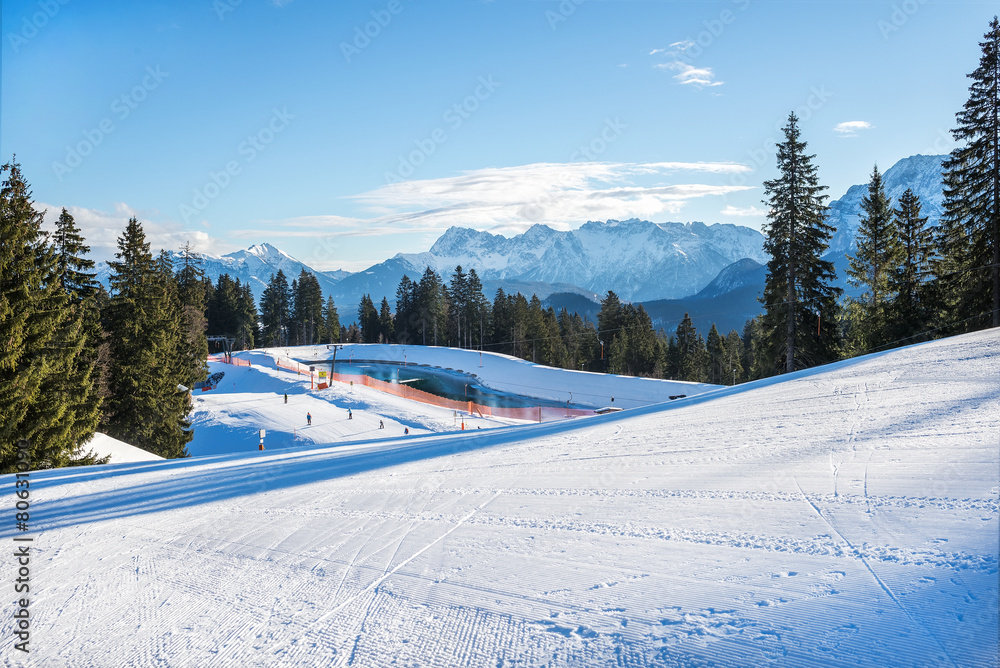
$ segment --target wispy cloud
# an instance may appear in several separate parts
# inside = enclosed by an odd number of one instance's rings
[[[833,129],[836,132],[842,137],[857,137],[859,131],[871,129],[873,127],[869,122],[863,121],[850,121],[837,124]]]
[[[653,56],[666,56],[668,60],[653,64],[654,68],[676,72],[673,78],[681,85],[691,85],[697,88],[705,88],[721,86],[725,82],[716,80],[716,76],[712,68],[706,66],[696,67],[686,52],[694,46],[694,42],[687,40],[673,43],[667,49],[653,49],[648,55]]]
[[[737,217],[762,217],[766,216],[767,212],[766,210],[753,206],[741,208],[728,205],[720,212],[722,216]]]
[[[695,176],[724,175],[749,171],[750,167],[735,163],[678,162],[630,163],[583,162],[579,163],[538,163],[515,167],[474,170],[452,177],[389,184],[352,197],[373,216],[365,220],[312,221],[328,229],[353,230],[362,234],[371,229],[417,232],[442,231],[453,224],[497,231],[520,232],[537,222],[567,230],[588,220],[636,217],[648,218],[680,213],[688,202],[700,198],[725,195],[748,188],[724,184],[690,182]]]
[[[116,203],[113,212],[76,206],[66,206],[67,211],[73,216],[75,223],[91,249],[91,257],[97,260],[112,260],[117,249],[117,240],[124,230],[129,219],[134,216],[142,223],[144,232],[154,254],[161,249],[178,250],[188,241],[197,252],[220,254],[236,249],[209,235],[205,230],[192,230],[178,223],[160,221],[156,211],[138,210],[124,203]],[[63,207],[44,203],[35,203],[36,210],[45,211],[43,230],[52,231]]]

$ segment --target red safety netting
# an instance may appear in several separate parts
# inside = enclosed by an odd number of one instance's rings
[[[344,384],[365,386],[378,391],[410,400],[451,410],[466,412],[471,416],[496,417],[536,422],[552,421],[595,414],[593,410],[566,408],[550,406],[512,407],[492,407],[478,404],[472,401],[462,401],[445,398],[411,387],[404,383],[393,383],[376,379],[362,375],[310,371],[309,365],[304,365],[292,359],[271,355],[278,369],[309,377],[312,384],[318,384],[320,390],[333,380]],[[249,361],[234,357],[230,363],[243,366],[251,366]],[[226,362],[219,356],[209,356],[210,360]]]

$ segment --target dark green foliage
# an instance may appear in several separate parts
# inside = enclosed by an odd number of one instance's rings
[[[893,278],[902,260],[902,249],[892,211],[884,190],[883,178],[876,165],[873,171],[866,196],[862,200],[862,213],[856,236],[856,253],[851,257],[847,271],[851,284],[864,287],[865,291],[861,296],[856,307],[850,307],[850,327],[848,343],[852,351],[863,353],[883,345],[890,340],[891,324],[890,304],[896,299],[892,290]]]
[[[714,384],[725,384],[725,364],[726,354],[724,340],[719,334],[717,329],[713,323],[706,340],[707,366],[707,374],[706,378],[707,382]]]
[[[779,178],[764,183],[769,210],[765,233],[764,249],[770,256],[762,301],[766,310],[762,323],[767,373],[787,372],[832,361],[839,355],[840,334],[837,325],[837,300],[842,290],[831,286],[836,276],[833,264],[822,259],[833,231],[826,221],[825,186],[820,185],[812,156],[805,153],[806,143],[801,141],[797,118],[793,112],[783,130],[785,139],[777,147]]]
[[[686,313],[678,326],[675,334],[676,338],[677,372],[676,379],[693,382],[706,382],[708,357],[704,340],[697,332],[688,314]]]
[[[723,358],[721,383],[729,385],[733,385],[739,383],[743,378],[744,373],[742,362],[742,356],[744,348],[742,339],[739,333],[734,328],[725,338],[723,342]]]
[[[288,331],[291,319],[292,294],[283,271],[279,269],[277,274],[272,275],[261,297],[262,342],[264,346],[281,346],[288,345]]]
[[[341,327],[339,319],[339,315],[332,296],[329,296],[323,308],[323,341],[330,344],[341,342]]]
[[[111,298],[103,315],[110,346],[109,396],[105,416],[105,429],[109,435],[164,457],[183,457],[193,435],[186,417],[190,409],[190,393],[177,387],[190,379],[192,372],[189,360],[185,359],[185,338],[182,325],[179,290],[168,255],[162,253],[154,262],[140,222],[133,217],[118,240],[116,260],[109,263]]]
[[[80,300],[87,279],[70,272],[84,273],[85,267],[83,239],[64,237],[60,247],[50,246],[41,230],[42,214],[34,210],[29,187],[15,161],[0,166],[0,174],[7,175],[0,190],[0,331],[4,332],[0,340],[0,471],[6,473],[16,471],[18,440],[25,439],[28,444],[28,468],[37,469],[96,462],[95,457],[80,447],[94,432],[93,369],[81,355],[85,353],[88,327]],[[71,219],[63,219],[62,234],[77,235]],[[70,376],[73,371],[89,369],[91,373],[80,378]]]
[[[957,116],[958,127],[951,133],[960,144],[944,163],[945,203],[938,238],[939,257],[935,264],[938,321],[942,325],[954,323],[958,314],[974,320],[958,325],[949,332],[965,331],[987,325],[1000,326],[1000,24],[995,16],[984,39],[979,67],[968,76],[972,81],[967,102]]]
[[[360,331],[361,339],[363,343],[378,343],[380,338],[379,315],[370,296],[367,294],[364,294],[358,309],[358,320]]]
[[[394,341],[394,323],[392,314],[388,302],[384,296],[380,305],[378,321],[379,337],[380,342],[385,343],[389,343]]]
[[[416,305],[417,323],[420,343],[424,345],[439,345],[444,343],[448,320],[448,306],[444,286],[439,275],[428,266],[422,276],[416,291]]]
[[[927,329],[930,316],[928,281],[930,277],[930,263],[933,250],[933,231],[927,226],[928,218],[921,216],[921,203],[919,198],[908,188],[898,201],[898,208],[894,210],[894,218],[901,249],[901,257],[898,268],[891,274],[889,292],[895,296],[889,308],[891,326],[889,332],[889,339],[906,344],[915,343],[913,336]]]
[[[207,317],[207,334],[232,337],[235,341],[234,348],[244,350],[254,347],[258,334],[258,317],[256,303],[249,284],[241,284],[239,279],[233,279],[227,274],[223,274],[219,278],[208,302]]]
[[[181,383],[188,387],[192,387],[207,376],[207,365],[208,345],[206,337],[207,326],[204,275],[201,256],[187,242],[181,251],[181,262],[176,274],[177,293],[180,305],[180,324],[182,335],[181,356],[186,370]]]
[[[397,289],[396,296],[396,311],[394,321],[394,325],[396,341],[401,344],[408,344],[418,342],[414,340],[421,333],[418,310],[418,284],[412,281],[408,276],[404,274]]]
[[[323,305],[322,292],[316,276],[302,269],[297,280],[293,282],[291,290],[292,295],[289,343],[295,345],[312,345],[320,342],[323,319]]]

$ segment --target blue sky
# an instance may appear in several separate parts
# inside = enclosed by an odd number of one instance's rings
[[[155,247],[175,248],[188,240],[206,252],[223,253],[267,241],[319,269],[359,270],[400,252],[423,252],[449,225],[465,225],[511,235],[539,221],[564,230],[607,218],[734,223],[759,228],[763,220],[761,181],[774,176],[773,144],[789,111],[799,110],[805,137],[833,198],[866,179],[876,161],[885,169],[906,155],[948,152],[955,113],[961,107],[995,3],[921,0],[891,2],[516,0],[433,2],[426,0],[307,1],[87,2],[80,0],[4,1],[0,149],[6,161],[15,152],[39,202],[54,216],[63,205],[73,212],[100,259],[107,257],[130,214],[142,220]]]

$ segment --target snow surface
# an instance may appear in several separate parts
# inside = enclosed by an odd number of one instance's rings
[[[591,666],[789,665],[802,666],[996,666],[997,656],[1000,409],[1000,336],[993,330],[888,352],[681,400],[592,418],[469,432],[362,440],[357,443],[32,473],[32,653],[24,664],[39,666]],[[5,662],[23,661],[7,642]]]
[[[98,457],[111,456],[110,464],[141,462],[146,461],[163,461],[162,457],[114,438],[98,431],[94,436],[83,448],[86,451],[92,450]]]

